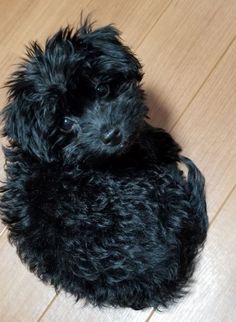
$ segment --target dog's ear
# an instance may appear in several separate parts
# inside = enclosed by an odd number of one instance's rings
[[[26,102],[21,99],[16,99],[10,102],[2,111],[2,116],[4,124],[3,131],[3,135],[7,137],[13,146],[19,146],[23,150],[29,152],[32,156],[32,154],[40,159],[48,162],[53,160],[48,142],[48,124],[50,121],[48,117],[42,115],[36,111],[38,108],[37,103],[30,102]]]
[[[3,108],[1,115],[3,123],[3,135],[7,137],[12,146],[17,146],[26,151],[41,159],[41,160],[52,161],[48,139],[50,132],[49,133],[52,115],[55,104],[52,100],[53,95],[50,94],[47,87],[47,81],[35,67],[37,65],[39,70],[41,56],[42,52],[39,47],[35,47],[30,54],[28,53],[27,57],[15,73],[14,72],[7,84],[9,97],[9,102],[7,106]],[[42,64],[41,68],[42,70],[46,67]]]
[[[116,66],[117,69],[128,77],[136,79],[140,82],[143,76],[142,67],[139,61],[129,47],[125,46],[122,42],[120,35],[120,31],[113,25],[110,25],[92,30],[92,24],[89,24],[86,20],[86,23],[80,28],[79,32],[79,36],[80,46],[85,46],[86,48],[96,60],[96,64],[99,64],[99,57],[102,57],[101,61],[103,65],[102,68],[104,72],[108,71]],[[105,64],[104,62],[108,62]]]
[[[52,161],[53,157],[49,141],[53,134],[56,110],[66,91],[67,80],[70,69],[74,66],[71,58],[75,56],[71,44],[65,39],[70,37],[71,32],[68,28],[58,32],[55,36],[48,40],[44,51],[35,41],[27,50],[27,56],[17,70],[11,77],[7,84],[9,91],[9,104],[3,109],[2,114],[4,124],[3,133],[14,144],[20,146],[23,150],[27,151],[41,159],[48,161]]]

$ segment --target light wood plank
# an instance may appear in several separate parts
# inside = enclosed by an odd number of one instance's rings
[[[63,321],[76,322],[78,321],[83,322],[119,322],[130,321],[141,322],[146,320],[150,314],[151,310],[149,309],[141,311],[137,311],[130,309],[125,309],[119,308],[115,309],[109,308],[103,308],[101,309],[93,307],[90,305],[84,306],[84,302],[80,301],[76,304],[73,298],[64,294],[60,294],[52,304],[40,321],[41,322],[65,322]]]
[[[81,10],[85,9],[90,0],[79,0],[81,1],[69,0],[64,1],[58,0],[49,1],[45,0],[38,1],[36,0],[13,0],[9,1],[0,1],[0,12],[5,12],[6,17],[0,21],[1,30],[5,31],[1,33],[0,40],[0,52],[1,74],[1,82],[5,82],[7,77],[11,71],[15,70],[16,66],[12,66],[20,61],[20,57],[24,56],[25,50],[25,45],[28,45],[30,41],[37,40],[41,43],[60,28],[68,24],[75,25],[79,25]]]
[[[219,64],[197,96],[177,124],[172,132],[173,136],[181,143],[184,148],[184,153],[192,158],[199,165],[206,177],[209,216],[211,220],[222,203],[232,189],[236,181],[236,90],[236,40],[229,49]]]
[[[3,229],[4,231],[4,226],[2,222],[0,220],[0,236],[1,236]]]
[[[177,305],[168,311],[160,313],[154,313],[149,322],[187,322],[185,321],[200,322],[204,321],[211,322],[232,322],[236,321],[235,291],[236,287],[236,277],[235,273],[236,267],[236,245],[235,241],[236,231],[235,211],[236,207],[236,188],[212,225],[209,232],[207,244],[202,256],[198,269],[195,275],[197,282],[194,286],[191,293],[187,296]]]
[[[0,238],[2,236],[5,230],[5,227],[1,221],[0,222]]]
[[[137,48],[144,38],[149,32],[155,23],[162,15],[171,2],[171,0],[148,0],[144,1],[136,0],[129,1],[125,0],[109,0],[111,1],[103,0],[98,1],[96,0],[92,0],[86,9],[87,11],[92,13],[92,17],[94,17],[98,24],[102,26],[107,24],[114,23],[122,33],[122,38],[126,41],[127,45],[133,48]]]
[[[152,124],[161,126],[170,129],[179,117],[216,63],[235,34],[236,8],[236,0],[228,0],[224,1],[220,0],[201,0],[197,1],[193,0],[174,0],[168,8],[168,9],[137,50],[138,56],[142,58],[146,75],[145,78],[145,85],[148,95],[148,104],[151,108],[150,115]]]
[[[7,239],[7,235],[5,232],[0,239],[0,317],[1,322],[27,322],[31,321],[34,322],[40,315],[43,309],[45,309],[48,303],[55,293],[51,288],[44,285],[32,274],[24,267],[15,253],[15,248],[10,245]]]

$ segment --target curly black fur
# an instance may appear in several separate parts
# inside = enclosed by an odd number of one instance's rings
[[[204,192],[204,179],[194,164],[188,159],[181,156],[179,147],[167,132],[153,128],[144,121],[147,114],[147,108],[144,103],[144,94],[140,84],[142,77],[142,66],[129,49],[121,43],[118,30],[111,26],[93,30],[86,21],[79,30],[63,29],[47,41],[44,50],[35,42],[28,48],[27,57],[9,82],[9,104],[3,109],[4,135],[9,138],[10,146],[5,148],[7,180],[1,191],[1,216],[9,231],[9,239],[16,247],[21,260],[43,281],[73,294],[77,299],[84,298],[95,305],[107,305],[137,308],[166,306],[185,293],[187,283],[193,272],[196,257],[205,240],[208,226]],[[183,162],[188,168],[187,179],[178,167],[178,162]],[[117,133],[110,138],[110,130],[115,128]]]

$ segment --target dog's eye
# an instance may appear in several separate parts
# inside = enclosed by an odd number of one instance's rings
[[[98,84],[96,88],[96,92],[99,97],[105,97],[109,95],[110,89],[108,84]]]
[[[69,118],[68,117],[64,117],[64,119],[63,119],[60,127],[63,132],[70,132],[72,129],[74,123],[73,120],[72,120]]]

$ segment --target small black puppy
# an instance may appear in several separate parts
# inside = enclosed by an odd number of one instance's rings
[[[27,57],[9,82],[9,104],[3,109],[4,134],[9,140],[10,146],[5,148],[7,180],[1,191],[1,216],[9,231],[9,239],[16,247],[21,260],[43,281],[73,294],[77,299],[84,298],[95,305],[110,305],[141,309],[147,307],[159,308],[167,305],[185,293],[187,283],[193,272],[196,255],[205,241],[208,224],[204,193],[204,179],[193,163],[189,159],[179,156],[180,148],[165,130],[153,128],[146,123],[147,109],[140,83],[143,74],[140,63],[126,46],[121,43],[118,30],[111,26],[93,30],[87,20],[79,30],[63,29],[47,41],[44,50],[35,42],[28,50]],[[187,179],[177,166],[180,161],[188,167]]]

